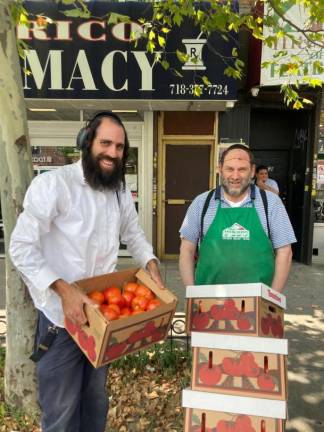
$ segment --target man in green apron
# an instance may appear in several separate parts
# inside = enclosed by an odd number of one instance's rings
[[[290,270],[292,255],[291,246],[296,240],[289,218],[280,198],[271,192],[265,192],[263,198],[259,188],[251,184],[255,171],[253,156],[250,150],[243,145],[238,144],[230,147],[223,153],[219,169],[222,186],[210,195],[206,192],[198,196],[193,202],[189,208],[180,230],[181,239],[180,258],[180,272],[185,286],[190,285],[263,282],[277,291],[282,291]],[[197,245],[199,245],[199,255],[196,263],[196,257]],[[206,209],[206,203],[207,196],[210,200]]]

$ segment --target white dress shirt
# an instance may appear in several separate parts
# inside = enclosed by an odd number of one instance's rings
[[[129,190],[116,192],[112,191],[95,191],[84,180],[81,160],[76,163],[61,167],[56,170],[46,172],[34,178],[26,194],[24,201],[24,210],[19,217],[11,238],[9,250],[12,261],[23,277],[36,307],[40,310],[56,325],[63,326],[64,320],[60,297],[49,286],[58,279],[63,279],[69,283],[87,277],[113,272],[117,263],[120,240],[127,245],[127,249],[138,262],[141,267],[145,267],[148,261],[155,258],[152,247],[146,240],[143,232],[139,225],[137,213]]]

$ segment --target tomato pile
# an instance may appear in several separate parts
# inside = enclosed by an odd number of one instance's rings
[[[89,298],[100,306],[100,310],[105,317],[110,321],[129,316],[145,312],[145,311],[152,310],[161,305],[160,301],[150,289],[144,285],[134,282],[126,282],[122,291],[118,286],[111,286],[102,291],[95,290],[87,294]]]

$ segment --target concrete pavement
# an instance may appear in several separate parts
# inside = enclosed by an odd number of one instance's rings
[[[288,371],[289,393],[288,413],[289,417],[286,427],[286,432],[324,432],[324,263],[314,258],[313,266],[307,266],[297,263],[293,263],[292,270],[285,291],[287,298],[287,310],[285,316],[285,323],[286,337],[289,341]],[[178,311],[184,311],[184,290],[179,275],[177,261],[166,261],[161,264],[161,272],[167,287],[173,291],[179,298]],[[0,258],[0,309],[4,308],[4,260]],[[136,266],[131,259],[122,258],[119,262],[119,269]]]

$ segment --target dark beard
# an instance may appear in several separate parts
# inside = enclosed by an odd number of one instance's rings
[[[100,156],[94,157],[89,150],[85,150],[82,155],[82,163],[84,175],[86,181],[93,189],[98,190],[118,190],[123,183],[124,177],[123,169],[123,165],[121,160],[115,158],[111,158],[107,156]],[[112,171],[106,172],[100,168],[100,159],[108,159],[114,162],[114,167]]]

